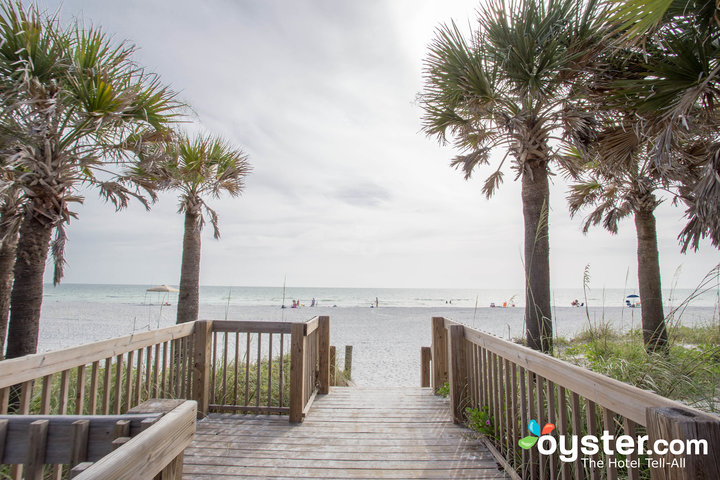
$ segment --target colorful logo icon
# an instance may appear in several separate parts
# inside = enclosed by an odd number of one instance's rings
[[[539,439],[540,436],[549,434],[555,429],[555,425],[550,423],[546,423],[541,431],[539,424],[536,420],[532,419],[528,424],[528,429],[532,435],[530,435],[520,439],[518,442],[519,446],[524,449],[529,449],[535,445]]]

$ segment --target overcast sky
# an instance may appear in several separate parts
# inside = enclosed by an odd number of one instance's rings
[[[487,169],[468,181],[448,166],[454,152],[421,134],[421,111],[413,100],[422,87],[422,62],[436,26],[453,19],[466,26],[478,3],[470,0],[258,1],[69,1],[41,1],[40,5],[51,10],[60,8],[63,21],[78,17],[138,46],[136,61],[160,75],[196,112],[192,128],[219,134],[247,151],[254,169],[242,198],[215,201],[224,237],[213,241],[210,228],[203,233],[202,285],[277,286],[286,275],[288,286],[523,288],[521,188],[510,173],[496,196],[486,201],[480,191]],[[96,283],[178,284],[179,280],[183,221],[174,196],[167,194],[148,212],[136,205],[117,215],[91,192],[70,228],[65,282]],[[550,235],[552,288],[581,288],[584,265],[590,264],[593,287],[613,287],[636,286],[635,234],[632,219],[623,223],[617,237],[596,228],[585,237],[580,230],[581,219],[570,220],[565,200],[567,186],[557,177],[551,189]],[[693,287],[720,259],[719,253],[706,242],[698,253],[680,255],[676,237],[683,224],[681,210],[664,204],[657,212],[663,286]]]

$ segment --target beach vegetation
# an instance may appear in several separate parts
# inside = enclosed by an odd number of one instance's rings
[[[573,159],[559,153],[553,144],[585,113],[565,109],[578,66],[592,58],[594,49],[601,43],[598,33],[604,17],[598,2],[523,0],[507,2],[498,0],[479,6],[476,28],[469,36],[463,34],[455,23],[438,28],[425,62],[425,85],[419,99],[424,112],[423,132],[444,144],[451,143],[460,152],[450,164],[462,170],[468,180],[479,166],[490,165],[492,151],[503,146],[507,153],[494,166],[494,172],[485,180],[482,190],[486,197],[492,196],[503,181],[505,163],[509,157],[516,177],[522,184],[522,205],[524,217],[526,296],[525,325],[528,346],[546,352],[552,350],[552,329],[550,291],[548,217],[549,203],[549,177],[552,165],[566,175],[573,175],[578,171]]]
[[[443,398],[447,398],[450,393],[450,389],[449,384],[448,382],[445,382],[438,390],[437,394],[441,395]]]
[[[60,283],[63,274],[66,238],[65,227],[76,214],[71,206],[84,201],[79,189],[93,189],[117,209],[123,209],[133,197],[146,205],[153,194],[125,181],[117,174],[118,166],[135,161],[129,143],[137,143],[164,130],[177,114],[181,104],[175,100],[175,94],[156,77],[133,62],[134,45],[113,42],[100,28],[84,26],[76,22],[67,27],[61,25],[57,15],[47,15],[34,6],[26,8],[20,3],[4,1],[0,10],[0,60],[2,99],[1,131],[13,141],[3,143],[2,170],[12,175],[12,184],[23,197],[22,218],[19,223],[9,321],[6,357],[13,358],[36,352],[45,265],[50,252],[54,261],[54,284]]]
[[[465,410],[468,428],[491,438],[494,438],[494,429],[492,420],[489,414],[489,409],[487,406],[483,406],[478,408],[467,407]]]
[[[199,302],[199,283],[201,252],[201,233],[207,217],[213,229],[213,238],[220,239],[219,217],[207,202],[207,198],[218,199],[225,193],[234,198],[242,193],[246,176],[250,173],[251,168],[245,152],[220,138],[208,135],[199,135],[191,137],[183,133],[175,132],[157,145],[145,144],[150,147],[139,152],[142,161],[135,165],[129,174],[138,185],[147,185],[148,189],[174,190],[179,192],[179,213],[184,214],[184,232],[177,314],[177,324],[198,320]]]
[[[667,349],[663,352],[646,352],[642,330],[638,329],[622,332],[607,324],[602,323],[590,325],[568,342],[568,346],[558,350],[558,357],[615,379],[710,412],[720,412],[720,332],[720,323],[712,323],[692,327],[669,324]]]

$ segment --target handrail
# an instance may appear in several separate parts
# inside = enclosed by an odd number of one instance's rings
[[[637,448],[619,458],[616,451],[600,450],[584,457],[580,454],[573,460],[560,461],[558,451],[542,456],[536,448],[519,448],[518,440],[530,434],[528,424],[532,420],[540,425],[553,424],[561,436],[559,442],[574,436],[576,442],[586,435],[599,437],[605,430],[616,439],[624,435],[639,441],[638,437],[647,432],[646,439],[651,446],[656,441],[680,440],[686,442],[707,441],[710,453],[720,448],[720,420],[696,409],[519,345],[441,317],[433,317],[431,357],[433,386],[437,394],[444,382],[448,384],[452,415],[455,423],[464,423],[470,414],[465,409],[469,407],[476,421],[482,421],[478,428],[505,458],[506,465],[514,469],[524,478],[542,479],[559,478],[600,478],[600,469],[608,479],[617,479],[620,472],[633,479],[639,478],[641,469],[650,469],[653,475],[666,475],[674,459],[686,466],[682,475],[671,478],[711,478],[720,473],[711,456],[652,452],[652,460],[657,463],[642,462]]]
[[[29,355],[15,359],[3,360],[1,364],[3,372],[0,376],[0,389],[87,364],[164,342],[170,341],[189,336],[193,333],[194,321],[151,331],[136,333],[127,336],[119,337],[51,352]]]
[[[211,412],[235,412],[277,414],[289,414],[291,422],[300,422],[316,392],[327,393],[329,386],[329,317],[315,317],[305,322],[262,322],[205,320],[197,323],[194,352],[194,398],[198,403],[198,414],[203,416]]]
[[[78,480],[121,480],[150,479],[167,469],[177,472],[178,462],[181,471],[183,452],[191,443],[196,429],[196,403],[192,401],[187,401],[166,414],[153,425],[128,441],[112,452],[90,466],[73,479]]]
[[[608,408],[617,414],[627,418],[642,426],[646,426],[646,408],[651,407],[670,407],[691,409],[701,414],[702,412],[681,403],[578,366],[571,364],[529,348],[468,327],[463,324],[465,338],[472,343],[483,348],[556,384],[570,390],[602,407]],[[445,319],[446,329],[451,325],[462,325],[451,320]]]

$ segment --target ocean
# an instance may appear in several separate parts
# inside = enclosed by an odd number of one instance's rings
[[[283,309],[283,287],[234,287],[210,286],[200,290],[200,318],[269,321],[305,321],[317,315],[329,315],[331,323],[331,343],[340,349],[353,344],[353,379],[359,385],[418,385],[420,374],[420,346],[430,346],[432,316],[444,316],[504,338],[514,338],[523,336],[524,299],[521,290],[338,288],[285,288],[284,302],[288,308],[293,300],[299,300],[301,307]],[[149,285],[97,285],[63,284],[57,287],[45,286],[38,351],[48,351],[175,324],[177,293],[155,293],[146,291]],[[559,335],[572,336],[590,323],[608,322],[621,329],[637,327],[640,321],[640,310],[623,306],[626,295],[635,293],[621,289],[591,290],[586,297],[581,290],[556,290],[553,295],[555,332]],[[666,314],[676,311],[674,317],[687,325],[718,322],[718,294],[716,290],[703,293],[687,305],[682,302],[693,292],[689,290],[665,291]],[[575,298],[586,304],[588,309],[569,306]],[[314,298],[317,306],[310,307]]]

